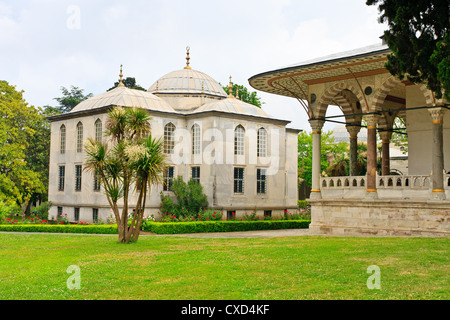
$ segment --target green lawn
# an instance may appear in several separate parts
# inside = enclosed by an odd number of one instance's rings
[[[449,267],[450,239],[443,238],[351,238],[310,236],[278,238],[220,239],[190,238],[162,236],[141,236],[137,243],[125,245],[116,242],[116,236],[104,235],[16,234],[0,233],[0,299],[167,299],[197,300],[204,299],[221,300],[274,299],[449,299]],[[66,271],[70,265],[78,265],[81,271],[81,289],[68,290],[66,283],[70,275]],[[381,289],[368,289],[366,283],[369,276],[366,269],[371,265],[377,265],[381,271]]]

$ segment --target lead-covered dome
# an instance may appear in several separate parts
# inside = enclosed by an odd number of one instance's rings
[[[258,117],[268,118],[272,118],[260,108],[256,106],[242,101],[236,98],[232,97],[228,97],[228,98],[205,104],[193,111],[193,115],[194,114],[205,112],[209,112],[213,111],[234,114],[251,116]]]
[[[219,83],[205,73],[189,68],[186,68],[174,71],[167,74],[158,79],[147,91],[154,94],[195,94],[193,95],[202,94],[223,98],[228,96]]]
[[[71,112],[84,111],[109,106],[138,107],[154,111],[169,112],[177,113],[169,104],[162,99],[148,92],[129,88],[122,85],[115,88],[109,91],[105,92],[83,101],[73,108]]]

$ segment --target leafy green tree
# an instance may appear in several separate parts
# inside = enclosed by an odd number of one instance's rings
[[[304,179],[308,186],[312,186],[312,162],[313,136],[312,132],[307,132],[303,131],[298,136],[298,173],[300,178]],[[348,148],[348,143],[344,142],[336,142],[332,135],[332,131],[322,132],[321,141],[321,172],[324,172],[330,165],[329,160],[330,156],[333,158],[340,154],[346,153]]]
[[[260,97],[257,96],[257,92],[251,92],[245,87],[243,85],[233,84],[232,89],[232,95],[235,96],[237,91],[238,95],[238,96],[240,100],[247,103],[252,104],[258,107],[261,107],[263,103],[260,98]],[[228,94],[229,94],[229,90],[228,86],[223,86],[224,91]]]
[[[87,156],[85,164],[86,170],[98,173],[108,201],[113,212],[118,226],[118,242],[125,243],[134,242],[138,240],[142,223],[146,200],[153,184],[161,184],[163,180],[162,174],[166,166],[166,159],[163,150],[163,140],[153,138],[150,132],[150,116],[146,110],[138,108],[130,108],[114,107],[108,113],[108,118],[106,124],[106,136],[110,138],[112,144],[96,141],[92,138],[88,138],[85,148]],[[130,220],[129,213],[129,198],[134,189],[137,193],[137,203]],[[123,206],[120,210],[119,203],[122,199]]]
[[[387,22],[389,28],[384,33],[384,38],[392,53],[388,57],[386,67],[391,73],[402,79],[406,78],[413,83],[426,83],[429,89],[433,91],[437,98],[442,98],[442,89],[448,101],[450,96],[449,88],[450,84],[450,37],[448,33],[449,23],[449,4],[448,0],[413,1],[409,0],[367,0],[366,5],[379,5],[378,9],[380,13],[379,21],[382,23]]]
[[[61,91],[63,96],[58,98],[54,98],[54,100],[59,101],[59,106],[55,108],[61,112],[61,113],[65,113],[69,112],[77,105],[81,102],[93,96],[92,92],[84,96],[84,90],[74,86],[71,86],[70,92],[66,87],[61,87]]]
[[[144,91],[148,91],[146,89],[137,84],[135,78],[133,77],[128,77],[124,79],[123,79],[122,83],[128,88],[133,89]],[[106,91],[109,91],[117,87],[119,83],[118,81],[113,84],[115,85]]]
[[[46,187],[41,174],[35,166],[34,168],[33,157],[30,153],[34,146],[32,144],[42,125],[43,118],[35,107],[28,105],[23,97],[23,91],[17,91],[16,88],[5,81],[0,81],[0,201],[6,204],[11,208],[16,207],[20,209],[23,218],[32,195],[36,193],[46,193]]]

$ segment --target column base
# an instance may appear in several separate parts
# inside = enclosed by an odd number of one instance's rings
[[[310,197],[310,199],[319,199],[323,198],[321,196],[321,191],[319,190],[311,190]]]
[[[446,198],[445,191],[443,190],[439,190],[435,191],[433,190],[431,194],[431,200],[445,200]]]
[[[366,194],[365,198],[370,199],[378,199],[378,197],[377,190],[375,189],[368,189],[367,191],[366,189]]]

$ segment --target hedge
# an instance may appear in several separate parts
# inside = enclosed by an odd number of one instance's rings
[[[0,231],[19,232],[36,232],[59,233],[73,233],[96,234],[117,234],[118,232],[117,225],[59,225],[37,224],[12,224],[4,225],[0,224]]]
[[[158,234],[168,234],[191,233],[223,232],[249,231],[262,230],[296,229],[301,228],[309,228],[310,220],[262,220],[258,221],[207,221],[185,222],[169,222],[165,223],[157,222],[147,222],[142,226],[143,231],[152,232]]]

